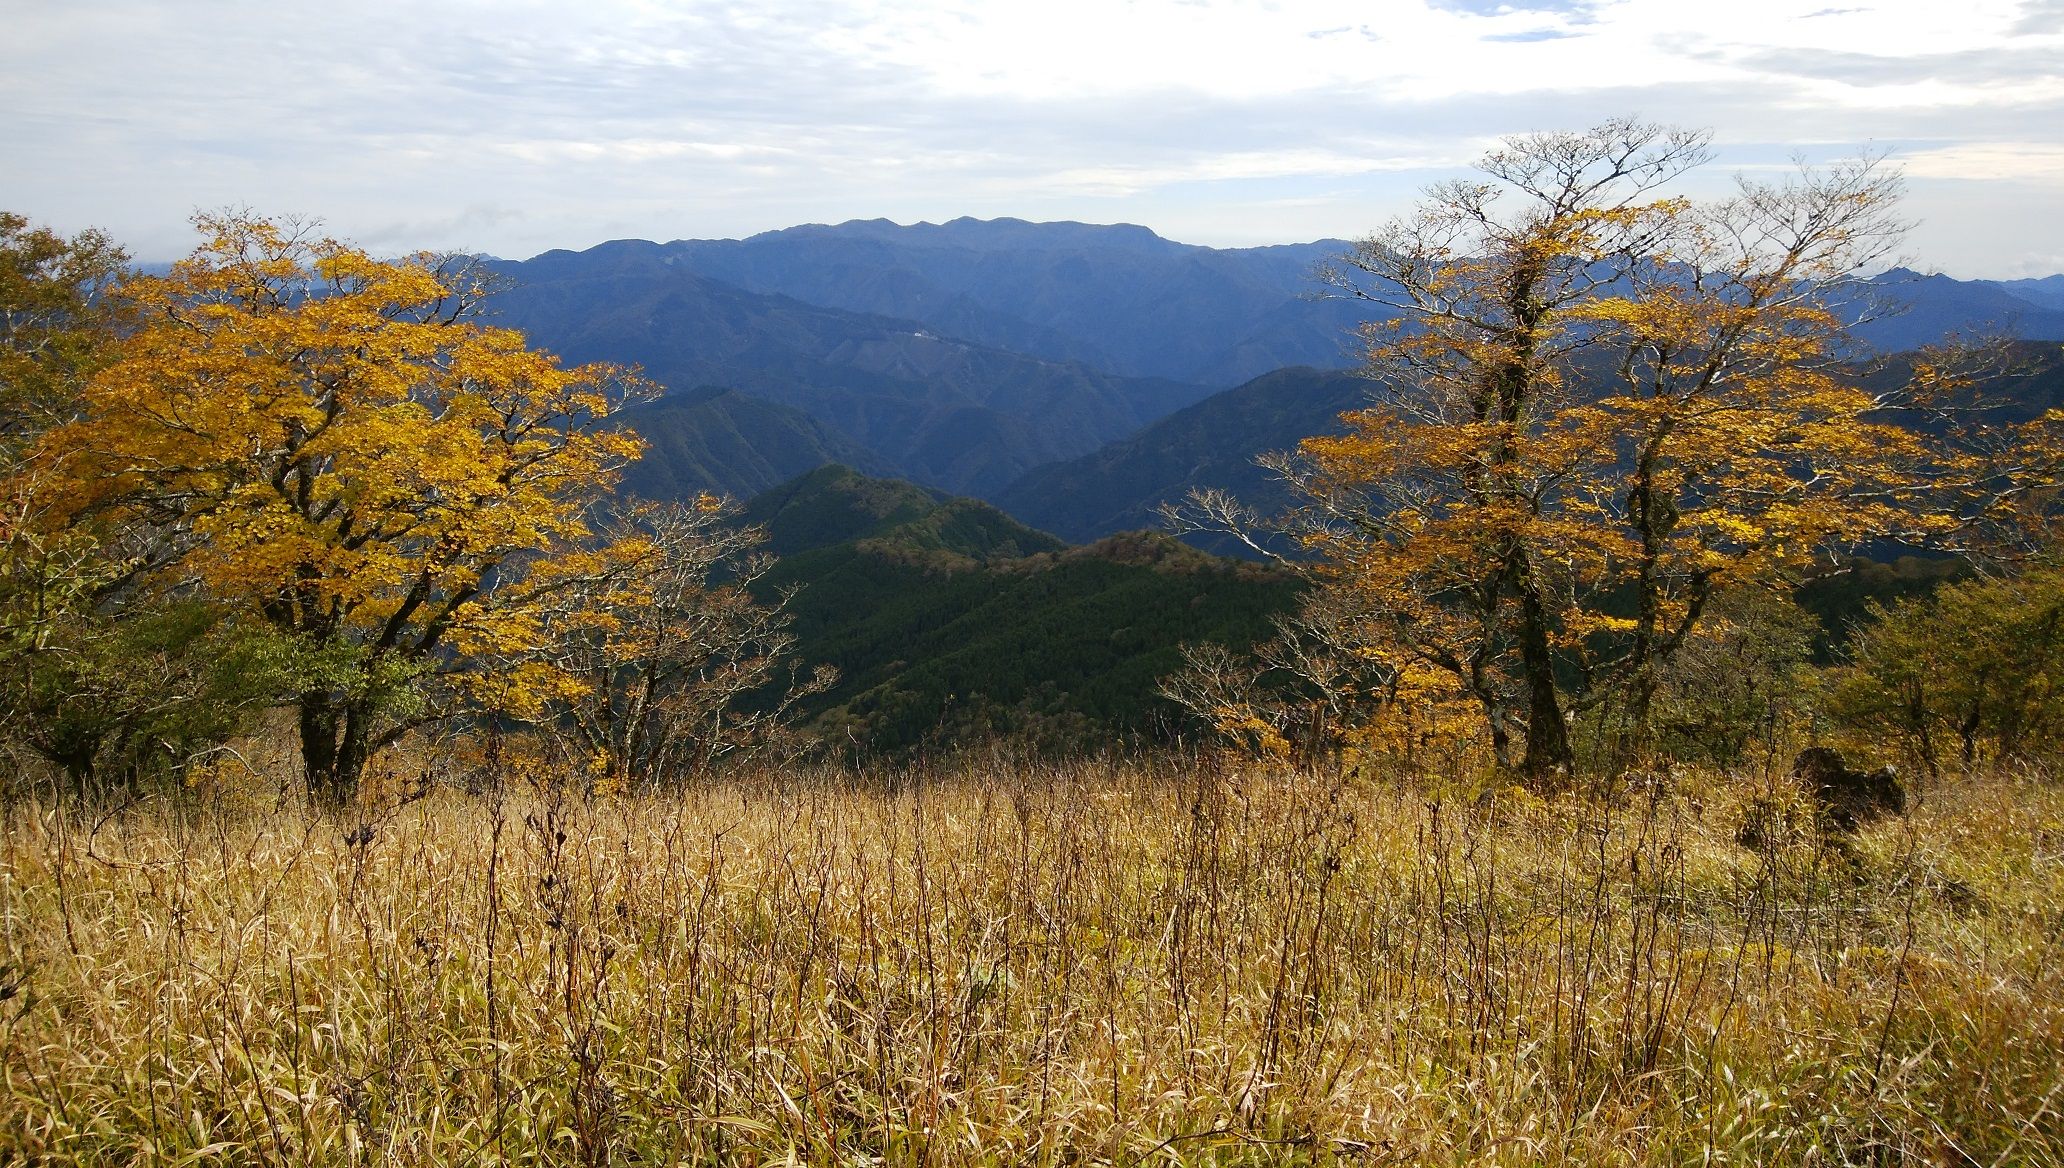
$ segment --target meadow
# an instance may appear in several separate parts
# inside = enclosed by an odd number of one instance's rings
[[[1785,807],[1782,780],[1685,772],[1634,777],[1604,794],[1553,799],[1424,779],[1260,767],[1211,758],[1057,765],[995,757],[891,772],[763,771],[659,795],[590,795],[514,776],[471,794],[446,785],[367,799],[343,819],[231,789],[83,807],[18,790],[0,832],[0,1164],[886,1164],[2064,1164],[2064,790],[2032,771],[1945,777],[1896,816],[1845,838],[1779,813],[1755,850],[1736,840],[1751,801]]]

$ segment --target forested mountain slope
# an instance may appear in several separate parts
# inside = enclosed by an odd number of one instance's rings
[[[1059,550],[1067,546],[1062,540],[1025,526],[988,504],[900,481],[867,476],[843,465],[827,465],[776,487],[747,502],[738,521],[760,527],[768,534],[768,550],[785,557],[839,544],[864,541],[910,555],[938,554],[977,562]]]
[[[982,504],[829,467],[768,492],[748,505],[742,519],[764,525],[783,560],[759,586],[769,599],[790,588],[800,660],[839,668],[840,684],[808,704],[805,712],[829,739],[892,755],[1007,734],[1050,749],[1093,749],[1179,730],[1174,710],[1154,693],[1157,680],[1180,664],[1180,645],[1200,640],[1244,646],[1268,632],[1270,616],[1293,605],[1300,585],[1283,573],[1202,554],[1164,536],[1136,533],[1073,549]]]
[[[704,386],[668,394],[659,400],[628,409],[621,420],[648,442],[646,455],[626,469],[622,488],[631,495],[654,500],[689,499],[705,492],[742,500],[828,463],[845,464],[870,473],[889,473],[886,461],[805,412],[725,388]]]

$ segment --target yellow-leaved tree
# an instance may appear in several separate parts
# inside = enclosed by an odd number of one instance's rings
[[[493,678],[500,708],[542,708],[572,682],[519,650],[540,640],[554,605],[584,578],[608,573],[612,552],[590,540],[589,513],[641,446],[610,419],[646,386],[624,370],[602,364],[567,368],[511,330],[483,326],[471,317],[485,289],[473,265],[423,256],[388,262],[299,226],[242,213],[198,217],[205,243],[164,277],[133,280],[123,288],[134,321],[118,352],[83,385],[78,419],[47,432],[39,450],[51,521],[89,530],[141,523],[176,534],[180,554],[169,568],[190,586],[255,615],[299,648],[295,704],[307,789],[318,803],[350,799],[371,755],[445,697],[464,697],[494,662],[522,661]]]
[[[1364,241],[1326,276],[1338,288],[1391,311],[1366,329],[1373,404],[1343,416],[1344,436],[1311,438],[1275,463],[1303,503],[1287,527],[1330,587],[1354,598],[1371,651],[1438,674],[1481,711],[1497,756],[1537,786],[1554,787],[1574,772],[1570,717],[1603,707],[1638,733],[1661,668],[1686,643],[1717,594],[1806,564],[1835,545],[1925,524],[1907,505],[1924,482],[1925,452],[1917,436],[1884,420],[1884,403],[1845,374],[1845,318],[1861,304],[1861,274],[1895,243],[1898,178],[1869,161],[1809,170],[1774,185],[1739,180],[1733,197],[1700,203],[1673,193],[1673,182],[1709,159],[1706,134],[1616,119],[1586,132],[1515,136],[1477,163],[1484,178],[1436,185],[1418,210]],[[1190,521],[1218,527],[1243,517],[1228,499],[1204,497]]]

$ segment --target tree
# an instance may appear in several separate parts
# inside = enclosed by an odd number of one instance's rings
[[[1914,490],[1919,441],[1879,417],[1882,402],[1842,377],[1843,309],[1860,268],[1882,257],[1897,237],[1898,178],[1867,159],[1769,185],[1740,180],[1734,197],[1704,204],[1666,193],[1670,184],[1708,159],[1707,135],[1617,119],[1589,131],[1512,137],[1477,164],[1487,178],[1436,185],[1416,212],[1361,243],[1325,276],[1338,289],[1392,313],[1364,330],[1375,388],[1371,407],[1344,415],[1345,436],[1312,438],[1274,464],[1304,504],[1287,525],[1329,585],[1358,593],[1370,640],[1439,672],[1480,707],[1500,762],[1511,765],[1514,733],[1525,736],[1517,767],[1537,786],[1563,782],[1576,765],[1568,717],[1610,702],[1628,728],[1644,728],[1659,669],[1685,644],[1716,594],[1738,582],[1801,566],[1832,543],[1913,524],[1900,505]],[[1191,522],[1235,527],[1243,517],[1234,503],[1207,497]]]
[[[2056,405],[2059,379],[2064,375],[2064,349],[2050,343],[1958,338],[1888,360],[1880,375],[1904,379],[1903,408],[1913,416],[1909,424],[1926,433],[1941,457],[1937,508],[1955,519],[1944,545],[1997,572],[2053,561],[2064,543],[2064,409]]]
[[[1361,738],[1373,706],[1394,706],[1411,681],[1393,660],[1369,651],[1360,638],[1362,614],[1350,607],[1356,598],[1342,590],[1321,590],[1306,594],[1295,611],[1273,618],[1274,634],[1257,642],[1244,654],[1208,641],[1183,647],[1184,668],[1163,678],[1156,691],[1225,739],[1257,755],[1312,764],[1326,757],[1338,757],[1349,743]]]
[[[127,785],[177,767],[241,727],[271,671],[257,641],[201,598],[156,595],[138,586],[142,568],[162,560],[175,542],[146,522],[97,527],[67,523],[64,460],[37,445],[44,434],[79,415],[86,380],[115,357],[122,339],[127,303],[115,292],[127,256],[102,233],[88,230],[68,239],[12,213],[0,213],[0,732],[65,771],[71,789],[89,793],[108,783]]]
[[[26,216],[0,211],[0,442],[14,456],[26,440],[73,415],[84,376],[108,359],[118,338],[115,327],[123,305],[105,294],[123,274],[128,256],[103,233],[87,230],[67,239],[48,229],[32,227]]]
[[[1775,764],[1809,711],[1808,696],[1813,690],[1809,662],[1819,621],[1798,605],[1780,581],[1775,586],[1747,585],[1715,596],[1692,634],[1660,670],[1652,710],[1653,731],[1659,748],[1667,757],[1734,769],[1756,761],[1767,768]]]
[[[1967,768],[1982,760],[2014,762],[2054,756],[2064,741],[2064,569],[2050,561],[2013,576],[1996,576],[1948,584],[1931,595],[1871,607],[1872,622],[1858,630],[1849,649],[1849,663],[1834,673],[1829,705],[1836,719],[1850,728],[1875,735],[1889,733],[1928,775],[1936,775],[1948,750]]]
[[[143,595],[116,606],[69,612],[43,626],[33,644],[9,638],[9,666],[3,691],[11,718],[7,735],[63,771],[69,791],[91,797],[179,777],[188,766],[249,729],[259,713],[275,704],[284,686],[296,675],[293,647],[202,597]]]
[[[486,287],[475,265],[425,256],[387,262],[302,227],[240,213],[198,217],[206,242],[168,275],[125,284],[134,324],[114,356],[83,385],[79,418],[44,434],[34,456],[60,471],[40,484],[44,526],[109,531],[140,523],[177,536],[177,554],[151,566],[166,587],[204,593],[293,640],[303,667],[294,701],[308,793],[324,805],[348,801],[373,751],[482,681],[484,666],[538,640],[548,612],[582,575],[608,571],[610,552],[591,545],[588,512],[640,444],[610,421],[645,385],[611,365],[565,368],[511,330],[485,327],[470,319]],[[495,680],[517,702],[539,706],[568,682],[536,662]]]
[[[766,539],[762,529],[735,525],[735,510],[714,496],[702,495],[691,503],[640,506],[613,519],[601,534],[615,566],[608,573],[580,573],[569,596],[553,609],[536,652],[560,675],[577,681],[541,711],[541,718],[594,778],[623,789],[707,773],[724,760],[748,756],[768,746],[788,710],[800,699],[828,688],[837,675],[826,666],[749,709],[740,700],[773,686],[795,643],[781,604],[759,604],[749,591],[773,563],[753,553]]]

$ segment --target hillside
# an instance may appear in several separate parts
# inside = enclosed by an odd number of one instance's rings
[[[887,463],[849,438],[798,409],[769,402],[734,390],[706,386],[675,393],[624,412],[622,421],[648,442],[647,454],[625,470],[623,491],[648,500],[685,499],[704,492],[744,499],[827,463],[842,463],[870,473],[886,473]]]
[[[1266,451],[1291,449],[1306,436],[1339,431],[1338,414],[1364,404],[1372,383],[1351,373],[1292,368],[1273,372],[1187,408],[1088,455],[1033,470],[995,496],[999,505],[1024,521],[1074,540],[1089,540],[1114,532],[1158,525],[1157,506],[1183,500],[1192,489],[1225,489],[1264,511],[1286,501],[1254,459]]]
[[[985,503],[894,480],[871,477],[839,464],[816,469],[748,501],[738,521],[759,526],[769,534],[768,550],[789,557],[834,545],[861,541],[910,554],[939,553],[975,562],[1060,550],[1067,545],[1044,532],[1032,530]]]
[[[827,740],[892,755],[1006,734],[1049,749],[1094,749],[1172,732],[1174,711],[1153,694],[1157,680],[1180,665],[1179,646],[1199,640],[1244,645],[1269,632],[1269,618],[1293,604],[1300,586],[1288,576],[1186,549],[1167,537],[1141,533],[1071,549],[983,504],[830,467],[769,492],[748,505],[742,519],[767,526],[772,548],[785,557],[759,586],[769,598],[789,588],[801,660],[838,667],[842,681],[804,710]]]
[[[993,492],[1033,466],[1091,450],[1206,395],[1207,389],[1158,380],[1117,377],[1077,364],[1051,361],[952,339],[920,323],[852,313],[743,290],[698,276],[649,243],[627,240],[576,253],[554,252],[496,268],[513,285],[494,301],[498,322],[524,329],[536,344],[572,361],[608,361],[642,366],[647,375],[671,389],[720,384],[802,412],[876,456],[899,476],[962,493]]]

